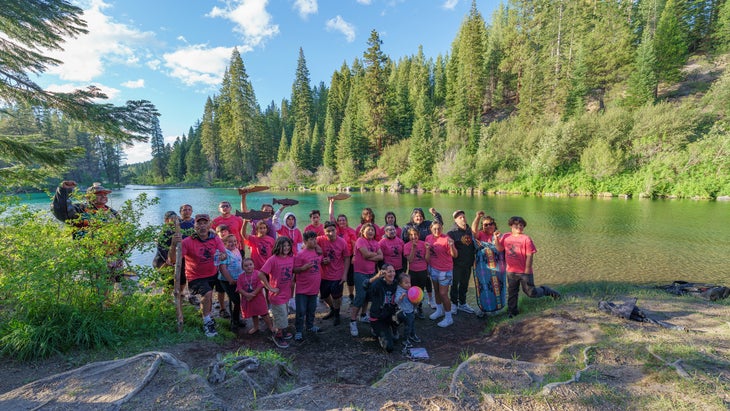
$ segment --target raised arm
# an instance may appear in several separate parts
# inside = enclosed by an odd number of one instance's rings
[[[471,225],[471,228],[473,233],[477,233],[478,232],[480,227],[479,226],[480,223],[482,218],[484,217],[485,213],[485,212],[481,210],[479,211],[478,211]]]

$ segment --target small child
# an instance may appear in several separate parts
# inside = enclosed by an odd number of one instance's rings
[[[218,277],[219,283],[228,296],[229,302],[229,307],[231,318],[231,330],[236,333],[239,328],[243,328],[245,325],[241,319],[240,314],[240,298],[238,294],[236,285],[229,284],[219,271]],[[233,280],[237,280],[243,271],[242,266],[242,256],[238,247],[238,241],[234,235],[230,234],[223,239],[226,250],[227,257],[224,262],[218,264],[223,264],[227,265],[228,271]],[[224,305],[221,305],[221,314],[225,311]]]
[[[294,284],[293,279],[293,275],[294,258],[292,250],[293,244],[291,239],[287,237],[280,237],[276,239],[272,254],[260,270],[264,275],[268,275],[269,282],[264,282],[264,286],[269,290],[269,296],[270,310],[273,316],[274,324],[274,334],[272,338],[277,347],[282,348],[288,348],[289,344],[286,340],[290,339],[294,336],[287,331],[288,325],[288,318],[287,303],[292,296]]]
[[[238,277],[236,290],[240,297],[240,315],[244,318],[252,318],[253,326],[248,332],[249,335],[254,334],[259,331],[259,317],[261,317],[269,330],[273,332],[274,328],[271,318],[269,316],[266,299],[262,291],[268,283],[264,274],[254,269],[254,264],[252,258],[245,258],[243,261],[243,272]]]
[[[268,226],[264,220],[257,221],[254,229],[255,233],[249,234],[246,233],[249,220],[244,219],[241,234],[245,244],[250,247],[251,253],[250,255],[254,262],[254,265],[257,270],[260,269],[271,255],[275,244],[275,239],[267,234],[268,230]]]
[[[421,339],[415,334],[415,307],[408,297],[408,291],[411,287],[410,275],[406,274],[402,274],[396,291],[395,299],[399,309],[397,317],[400,322],[404,323],[404,335],[403,344],[405,348],[411,348],[416,343],[420,343]]]
[[[222,276],[219,272],[219,283],[215,284],[214,291],[216,292],[219,306],[219,316],[222,318],[230,318],[230,314],[226,308],[225,299],[227,293],[225,288],[220,279]],[[220,224],[214,229],[219,238],[225,243],[225,239],[231,234],[229,229],[226,224]]]

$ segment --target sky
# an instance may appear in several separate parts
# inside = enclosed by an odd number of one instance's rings
[[[329,86],[332,73],[363,55],[372,30],[376,30],[382,41],[381,50],[392,59],[415,55],[421,45],[427,59],[448,54],[452,43],[471,6],[471,0],[137,0],[72,0],[73,4],[82,7],[89,34],[66,40],[63,51],[46,53],[64,62],[35,78],[39,85],[51,91],[64,91],[96,85],[110,98],[104,102],[120,105],[129,100],[149,100],[158,108],[164,140],[170,143],[190,129],[201,118],[207,97],[216,95],[234,47],[238,48],[258,102],[262,110],[273,102],[278,106],[291,95],[300,47],[304,53],[312,88],[322,82]],[[128,165],[151,159],[149,142],[125,148]],[[477,8],[488,23],[500,0],[478,0]]]

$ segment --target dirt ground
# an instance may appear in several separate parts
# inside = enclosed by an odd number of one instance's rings
[[[235,339],[219,338],[169,346],[161,349],[187,365],[192,372],[176,373],[177,361],[163,363],[153,383],[148,383],[135,399],[126,403],[122,409],[154,408],[159,409],[323,409],[352,407],[358,409],[436,409],[455,410],[467,408],[530,409],[634,409],[626,399],[660,395],[673,389],[670,383],[647,378],[646,351],[637,352],[637,358],[626,358],[624,348],[605,347],[606,327],[617,327],[623,333],[647,340],[627,343],[650,347],[677,342],[714,345],[713,351],[706,352],[707,358],[690,364],[689,371],[697,377],[710,376],[720,383],[715,393],[726,407],[730,404],[730,374],[726,367],[730,362],[730,307],[682,298],[677,305],[661,301],[645,302],[644,308],[651,314],[693,330],[685,333],[665,330],[660,327],[618,319],[574,301],[563,299],[541,312],[520,316],[502,323],[490,333],[485,332],[492,316],[479,317],[459,312],[453,326],[443,329],[427,318],[416,320],[416,330],[431,359],[412,362],[400,352],[386,353],[378,346],[366,323],[359,323],[360,337],[350,337],[347,318],[336,328],[330,320],[321,320],[325,313],[323,305],[319,307],[315,324],[324,329],[320,334],[306,334],[302,343],[292,342],[289,349],[275,349],[267,331],[250,336],[244,328]],[[10,391],[36,380],[66,371],[78,366],[57,358],[30,364],[6,360],[0,366],[0,410],[11,403],[7,398],[20,395],[35,401],[32,408],[48,409],[97,409],[99,402],[92,402],[89,408],[81,406],[78,397],[66,396],[66,403],[54,398],[38,402],[42,391],[53,384],[42,380],[38,386],[25,386],[24,392]],[[227,378],[223,383],[209,384],[205,381],[209,365],[219,356],[243,348],[259,350],[274,349],[291,360],[290,375],[280,370],[265,370],[269,376],[254,372],[253,390],[236,378]],[[561,368],[555,362],[566,355],[579,363],[590,356],[592,364],[590,382],[556,388],[550,397],[534,396],[534,391],[545,387],[545,376]],[[141,359],[131,365],[130,369],[146,369],[146,364],[152,359]],[[706,403],[687,399],[687,406],[708,409]],[[60,389],[77,394],[90,389],[64,386]],[[131,374],[121,379],[129,383],[143,378]],[[227,326],[227,320],[219,320],[219,327]]]

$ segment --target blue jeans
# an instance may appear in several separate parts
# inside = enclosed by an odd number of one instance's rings
[[[415,336],[415,331],[414,327],[415,319],[415,312],[411,312],[407,313],[402,311],[398,313],[398,320],[404,324],[404,338],[409,338]]]
[[[317,295],[312,295],[296,294],[295,298],[296,308],[295,324],[296,332],[303,332],[306,319],[306,329],[311,329],[314,325],[314,321],[317,302]]]

